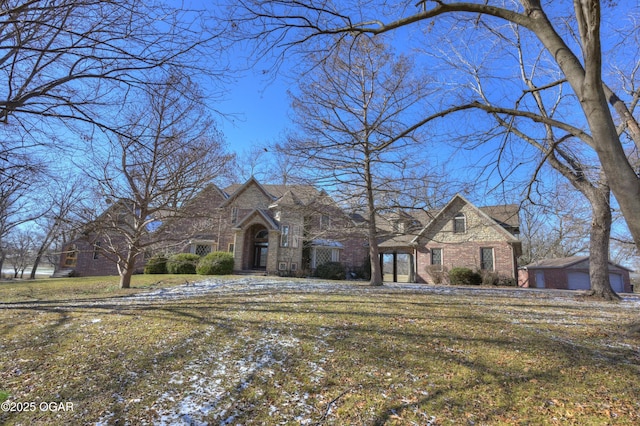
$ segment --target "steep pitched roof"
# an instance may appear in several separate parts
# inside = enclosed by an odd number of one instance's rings
[[[292,190],[288,190],[272,204],[277,207],[277,205],[284,206],[296,206],[303,205],[303,202],[295,194]]]
[[[220,200],[224,200],[228,197],[221,189],[214,184],[210,183],[185,204],[182,208],[186,210],[200,209],[210,207],[210,203],[214,202],[217,208]]]
[[[248,188],[253,185],[257,187],[267,198],[274,199],[275,197],[268,192],[263,185],[261,185],[253,176],[242,185],[235,184],[228,186],[230,187],[225,188],[225,192],[229,197],[222,203],[221,207],[227,206],[231,201],[235,199],[243,192]]]
[[[504,227],[503,224],[497,221],[486,212],[476,206],[460,194],[456,194],[424,227],[412,241],[412,243],[417,243],[420,237],[424,235],[442,216],[444,216],[451,207],[456,201],[461,201],[475,210],[477,214],[485,220],[487,224],[494,225],[496,229],[500,232],[509,240],[513,242],[520,242],[517,237]]]
[[[226,187],[224,191],[227,195],[228,201],[224,204],[226,204],[236,197],[252,184],[256,184],[267,197],[274,201],[279,199],[289,192],[301,202],[305,205],[322,195],[322,192],[310,185],[287,185],[265,184],[261,184],[252,176],[248,181],[243,184],[233,184]]]
[[[234,229],[240,229],[256,215],[261,217],[266,223],[270,229],[278,230],[279,226],[273,219],[269,214],[269,213],[261,209],[256,209],[247,215],[240,221],[236,225],[235,223]]]
[[[515,228],[519,228],[520,224],[519,217],[519,204],[506,204],[504,205],[500,205],[480,207],[478,208],[485,213],[495,221],[504,226]]]

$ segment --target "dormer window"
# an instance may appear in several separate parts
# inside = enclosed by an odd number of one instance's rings
[[[456,233],[465,233],[466,231],[466,218],[464,214],[463,213],[459,213],[454,216],[453,223],[453,232]]]

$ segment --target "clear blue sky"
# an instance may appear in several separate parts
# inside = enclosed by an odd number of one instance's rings
[[[260,70],[261,66],[257,65],[253,70],[248,70],[238,75],[236,81],[226,86],[225,101],[216,103],[216,109],[228,116],[219,120],[220,128],[224,134],[230,149],[240,154],[253,146],[263,146],[276,141],[286,128],[290,127],[289,114],[289,98],[287,94],[288,86],[283,82],[284,76],[263,75]]]
[[[275,141],[289,125],[288,113],[289,107],[289,102],[286,85],[279,79],[272,82],[267,81],[261,76],[256,76],[254,72],[248,71],[241,76],[236,83],[231,85],[225,97],[226,101],[215,104],[217,109],[229,116],[220,120],[220,127],[226,138],[229,148],[238,153],[242,152],[255,145],[263,146]]]

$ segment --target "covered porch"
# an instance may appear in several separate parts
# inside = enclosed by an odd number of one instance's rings
[[[416,282],[415,257],[415,248],[411,246],[406,236],[399,236],[379,243],[380,263],[384,283],[385,282],[412,283]]]

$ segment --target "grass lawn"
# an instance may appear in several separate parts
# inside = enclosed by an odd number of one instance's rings
[[[268,424],[350,425],[569,424],[583,425],[640,424],[640,336],[626,332],[630,323],[638,318],[639,299],[617,303],[594,302],[570,295],[544,292],[451,290],[429,292],[386,286],[377,290],[358,283],[336,284],[300,280],[295,283],[269,278],[251,278],[262,285],[227,286],[196,297],[169,299],[126,298],[121,296],[184,284],[185,277],[134,277],[133,290],[117,290],[117,279],[80,279],[0,285],[0,401],[5,399],[0,424],[134,424]]]

